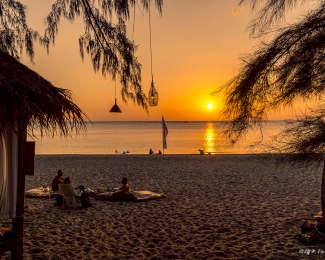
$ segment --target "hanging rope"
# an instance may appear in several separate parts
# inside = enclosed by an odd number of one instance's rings
[[[115,80],[115,103],[109,112],[117,113],[121,113],[122,112],[120,108],[118,106],[116,100],[116,78]]]
[[[134,6],[134,13],[133,22],[133,26],[132,39],[133,40],[134,33],[135,25],[135,14],[136,16],[135,8],[135,4]]]
[[[115,101],[116,99],[116,78],[114,82],[115,82]]]
[[[150,6],[150,0],[149,1],[149,27],[150,43],[150,50],[151,66],[151,75],[153,79],[153,73],[152,66],[153,68],[152,61],[152,44],[151,29],[151,21]]]
[[[149,106],[157,106],[159,100],[158,93],[155,88],[154,86],[153,75],[153,70],[152,53],[152,45],[151,28],[151,21],[150,4],[150,0],[149,1],[149,11],[148,9],[149,17],[149,26],[150,44],[150,50],[151,68],[151,72],[152,80],[150,89],[148,95],[149,102]]]

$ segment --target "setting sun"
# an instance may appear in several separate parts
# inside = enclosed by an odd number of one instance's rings
[[[213,104],[209,103],[207,106],[208,109],[212,109],[213,108]]]

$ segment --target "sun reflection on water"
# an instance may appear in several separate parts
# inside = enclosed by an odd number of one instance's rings
[[[206,125],[203,136],[203,150],[207,153],[216,153],[217,151],[217,133],[215,129],[214,124],[209,122]]]

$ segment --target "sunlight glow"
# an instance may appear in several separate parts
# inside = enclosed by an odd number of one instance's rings
[[[203,150],[207,153],[216,153],[217,151],[217,134],[213,123],[207,123],[206,126],[203,136]]]
[[[207,106],[208,109],[212,109],[213,108],[213,104],[209,103]]]

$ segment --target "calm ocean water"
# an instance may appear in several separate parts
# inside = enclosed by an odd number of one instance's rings
[[[36,154],[115,154],[116,150],[120,154],[127,151],[131,154],[148,154],[150,147],[156,154],[159,150],[163,151],[162,146],[162,125],[160,121],[150,122],[93,122],[93,124],[87,123],[87,133],[74,139],[70,138],[66,139],[58,137],[52,138],[46,136],[41,139],[35,139],[36,143]],[[235,147],[229,147],[228,143],[220,138],[220,133],[222,129],[223,122],[183,122],[167,121],[166,123],[168,130],[167,143],[167,147],[164,151],[165,154],[199,154],[199,149],[213,153],[229,153],[234,154],[251,153],[247,146],[257,138],[258,133],[251,132],[246,136],[245,140]],[[265,134],[270,135],[277,134],[282,121],[270,121],[265,128]]]

